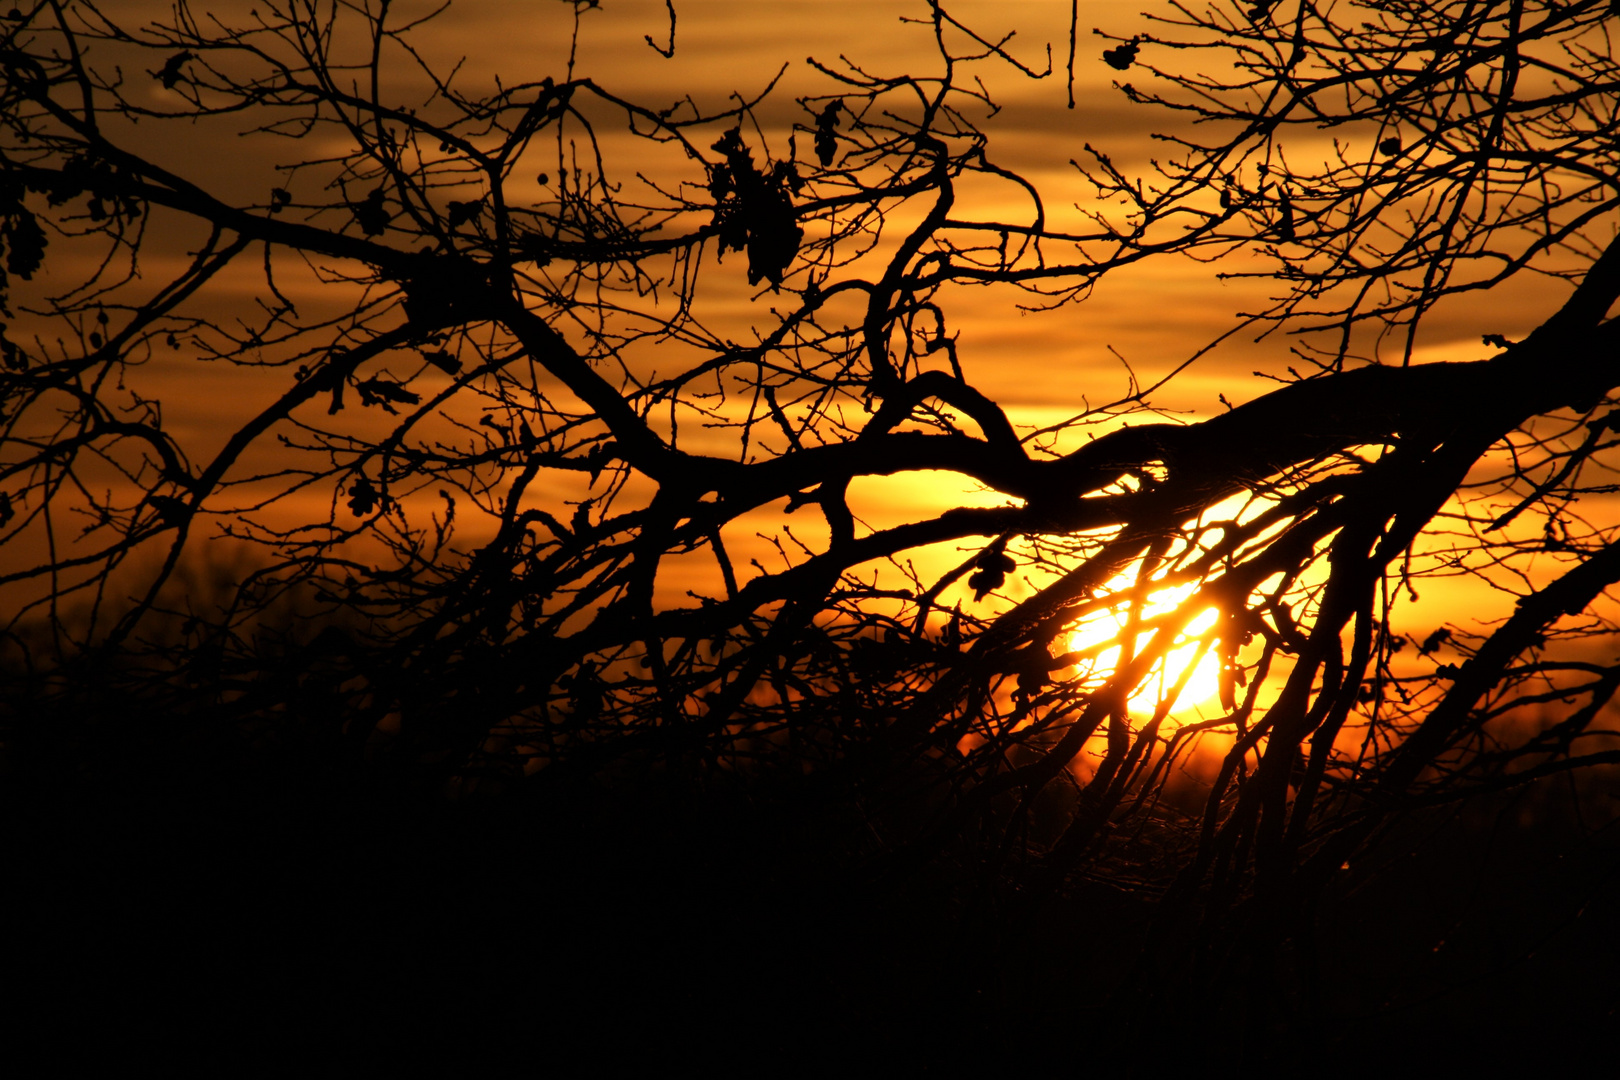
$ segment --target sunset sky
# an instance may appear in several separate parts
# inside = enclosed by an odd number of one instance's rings
[[[670,19],[663,0],[605,0],[599,9],[582,10],[575,73],[622,97],[657,108],[689,96],[703,108],[721,108],[736,95],[756,97],[785,66],[776,91],[756,115],[775,152],[785,155],[787,125],[807,120],[794,98],[828,91],[831,83],[807,63],[807,56],[837,68],[845,57],[875,72],[925,74],[939,69],[928,26],[903,21],[927,13],[918,0],[804,0],[766,5],[738,0],[688,0],[676,4],[675,56],[665,60],[645,40],[667,41]],[[971,378],[1022,423],[1043,424],[1111,399],[1127,387],[1122,356],[1146,383],[1174,368],[1264,303],[1266,284],[1220,282],[1216,273],[1241,267],[1162,258],[1105,279],[1085,301],[1043,315],[1018,312],[1019,296],[1007,290],[957,290],[950,307]],[[992,40],[1016,31],[1007,48],[1022,62],[1053,74],[1035,81],[994,60],[973,67],[1001,109],[983,120],[993,161],[1027,178],[1043,194],[1050,222],[1058,228],[1080,224],[1074,207],[1102,208],[1069,161],[1086,158],[1085,143],[1109,155],[1125,174],[1153,178],[1148,159],[1170,151],[1148,133],[1175,129],[1176,119],[1151,106],[1133,105],[1113,84],[1123,77],[1100,60],[1105,42],[1091,28],[1127,35],[1146,28],[1140,0],[1081,3],[1073,110],[1065,106],[1069,5],[1065,0],[976,1],[949,5],[954,16]],[[411,38],[426,60],[441,71],[463,61],[456,85],[469,90],[566,74],[572,5],[555,1],[517,6],[495,0],[459,0]],[[224,195],[258,193],[277,178],[274,166],[325,148],[318,140],[231,139],[222,127],[199,126],[190,139],[173,130],[130,132],[139,147]],[[1277,373],[1289,362],[1287,340],[1239,332],[1167,387],[1156,402],[1194,417],[1218,410],[1217,392],[1238,403],[1276,384],[1252,377],[1256,368]],[[1493,292],[1487,325],[1469,305],[1436,311],[1416,357],[1421,360],[1479,358],[1481,332],[1519,334],[1539,322],[1561,289],[1526,285]],[[1027,200],[1009,186],[963,203],[981,217],[1027,214]],[[426,87],[402,54],[387,64],[401,101]],[[392,4],[390,20],[399,24],[438,5],[413,0]],[[634,170],[652,165],[626,157],[608,163],[634,194]],[[117,12],[135,25],[140,4],[120,5]],[[632,150],[606,129],[604,149]],[[1129,77],[1147,86],[1152,77],[1136,69]],[[168,13],[168,4],[148,3],[154,16]],[[226,14],[251,4],[214,6]],[[741,305],[769,302],[737,294]],[[154,103],[165,92],[152,84]]]
[[[670,12],[662,0],[605,0],[600,8],[580,10],[573,73],[622,98],[659,109],[689,98],[706,112],[759,96],[781,71],[775,91],[755,113],[746,138],[785,158],[791,125],[809,119],[795,99],[837,90],[807,57],[834,69],[852,62],[873,73],[929,76],[942,66],[928,25],[905,21],[928,13],[918,0],[818,0],[766,5],[740,0],[677,0],[674,57],[666,59],[647,42],[667,43]],[[1106,276],[1084,300],[1038,314],[1018,310],[1030,297],[1009,288],[954,288],[941,295],[968,379],[1002,406],[1016,425],[1042,427],[1118,398],[1130,387],[1126,363],[1144,385],[1163,377],[1266,303],[1272,283],[1218,281],[1219,271],[1253,269],[1255,262],[1199,263],[1178,255]],[[1069,4],[1060,0],[952,3],[950,13],[988,40],[1002,41],[1020,63],[1052,74],[1036,80],[993,58],[971,66],[1000,111],[979,117],[993,162],[1026,178],[1041,192],[1052,228],[1080,228],[1080,210],[1109,210],[1071,164],[1091,144],[1126,174],[1152,180],[1151,159],[1172,151],[1148,136],[1180,122],[1152,106],[1134,104],[1113,84],[1124,77],[1101,60],[1107,43],[1092,27],[1121,36],[1148,30],[1139,0],[1080,4],[1072,110],[1067,104]],[[460,0],[409,38],[425,64],[442,73],[458,67],[455,85],[466,93],[569,75],[573,4]],[[301,175],[276,168],[343,149],[328,133],[291,141],[263,136],[238,137],[239,116],[192,126],[148,125],[123,131],[126,143],[231,201],[260,202],[269,188],[286,182],[299,197]],[[190,454],[201,457],[285,386],[286,370],[250,371],[198,363],[183,353],[158,357],[139,377],[163,399],[168,429],[187,438]],[[1258,342],[1252,329],[1236,332],[1153,397],[1164,418],[1194,420],[1221,411],[1218,394],[1240,404],[1278,385],[1254,373],[1283,374],[1293,358],[1282,333]],[[1522,334],[1543,319],[1564,287],[1527,282],[1492,291],[1487,319],[1470,303],[1454,303],[1433,313],[1413,358],[1418,361],[1480,359],[1482,333]],[[1006,499],[958,476],[913,476],[858,481],[853,492],[873,526],[923,517],[960,503],[998,505]],[[664,182],[693,182],[702,172],[678,154],[647,158],[647,145],[604,125],[599,132],[608,171],[632,202],[643,190],[637,172]],[[768,290],[746,288],[735,265],[706,279],[699,298],[715,333],[745,341],[772,299]],[[1033,211],[1023,190],[1010,185],[965,188],[955,213],[977,219],[1027,220]],[[156,215],[143,263],[149,276],[180,266],[203,236]],[[384,53],[384,96],[402,104],[426,100],[428,84],[402,49]],[[249,260],[213,289],[218,316],[237,303],[246,314],[264,297],[263,279]],[[355,292],[286,274],[277,285],[310,310],[351,301]],[[294,517],[322,514],[334,497],[328,486],[311,488],[280,504]],[[362,61],[369,44],[351,29],[333,45],[337,60]],[[437,4],[408,0],[390,7],[391,26],[432,11]],[[247,465],[271,468],[281,452],[267,440]],[[248,18],[245,2],[211,7],[227,22]],[[142,91],[156,107],[171,94],[151,79]],[[137,4],[116,7],[131,26],[142,22]],[[1145,48],[1143,62],[1183,62]],[[968,40],[953,30],[946,45],[967,52]],[[507,196],[523,196],[528,179],[515,177]],[[815,535],[817,522],[793,519],[802,535]],[[1305,157],[1321,147],[1306,136],[1296,152]],[[1139,67],[1128,77],[1147,87],[1153,76]],[[344,422],[364,426],[387,418],[345,416]],[[464,540],[477,539],[477,522],[463,520]],[[150,3],[152,17],[167,16],[169,4]],[[779,507],[760,514],[760,528],[768,528]]]

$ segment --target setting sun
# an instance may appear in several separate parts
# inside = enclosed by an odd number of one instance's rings
[[[1200,638],[1214,626],[1219,611],[1212,606],[1199,613],[1177,638],[1173,648],[1134,689],[1128,703],[1131,712],[1152,713],[1166,696],[1174,694],[1169,716],[1215,698],[1219,689],[1219,655],[1201,647]],[[1085,654],[1076,665],[1076,675],[1087,680],[1108,678],[1120,663],[1121,645],[1119,640],[1131,618],[1128,592],[1133,581],[1123,574],[1110,582],[1104,593],[1119,596],[1119,603],[1086,616],[1070,633],[1067,646],[1071,652]],[[1146,623],[1176,610],[1196,591],[1196,583],[1166,587],[1150,594],[1140,611],[1139,621]],[[1138,632],[1134,645],[1145,648],[1152,637],[1152,630]]]

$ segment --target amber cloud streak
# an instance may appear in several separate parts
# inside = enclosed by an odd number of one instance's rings
[[[494,0],[458,0],[415,41],[427,63],[445,70],[462,61],[457,80],[468,89],[569,74],[590,78],[618,96],[656,106],[691,99],[704,109],[757,98],[775,81],[774,91],[754,114],[758,134],[775,153],[785,154],[789,124],[804,120],[795,98],[830,88],[810,59],[836,70],[850,62],[875,72],[929,73],[940,67],[928,27],[915,22],[927,5],[911,0],[819,0],[763,5],[745,0],[677,0],[673,58],[665,58],[648,43],[668,44],[669,10],[661,0],[610,0],[581,12],[576,43],[567,4],[515,5]],[[1189,261],[1152,260],[1108,277],[1082,302],[1048,312],[1024,312],[1011,291],[963,290],[952,298],[951,313],[971,379],[1006,408],[1016,424],[1043,425],[1120,395],[1131,377],[1150,385],[1224,333],[1266,298],[1267,288],[1220,282],[1216,267]],[[981,119],[994,162],[1027,178],[1041,192],[1052,227],[1077,225],[1077,208],[1106,210],[1069,162],[1086,156],[1086,143],[1109,155],[1125,173],[1150,176],[1150,159],[1168,151],[1149,134],[1174,128],[1175,118],[1128,100],[1117,84],[1124,78],[1100,59],[1107,44],[1092,28],[1123,35],[1146,29],[1140,0],[1081,3],[1074,71],[1074,108],[1068,107],[1069,4],[1066,0],[976,1],[948,5],[953,15],[991,41],[1014,34],[1006,47],[1021,61],[1052,74],[1034,81],[1005,66],[984,68],[986,87],[1000,109]],[[1189,419],[1219,411],[1218,392],[1239,403],[1276,385],[1253,375],[1257,368],[1279,373],[1288,361],[1287,340],[1256,341],[1254,332],[1237,334],[1203,357],[1155,400]],[[224,194],[257,193],[277,180],[276,165],[321,151],[315,140],[232,140],[225,155],[202,126],[183,144],[143,147],[187,177]],[[1421,354],[1450,359],[1479,354],[1477,313],[1438,311]],[[1546,311],[1546,295],[1493,296],[1492,332],[1512,334],[1533,326]],[[1028,201],[1011,187],[986,194],[978,216],[1029,213]],[[743,329],[751,306],[769,304],[769,297],[738,293],[730,317]],[[169,4],[119,5],[131,25],[168,11]],[[439,5],[408,1],[390,6],[390,21],[405,22]],[[229,423],[198,394],[187,424]],[[638,162],[617,160],[615,170],[632,190]],[[408,56],[390,58],[410,87]],[[320,294],[320,286],[308,281],[294,299]]]
[[[690,99],[705,111],[765,98],[748,116],[749,138],[786,157],[793,123],[805,120],[797,98],[835,89],[818,64],[835,71],[853,64],[877,73],[936,75],[942,65],[920,0],[818,0],[764,5],[748,0],[675,0],[675,24],[663,0],[604,0],[597,8],[573,5],[460,0],[413,39],[429,68],[456,71],[458,84],[470,92],[544,78],[588,77],[614,95],[660,108]],[[1026,310],[1030,297],[1007,288],[954,289],[945,300],[965,374],[1025,429],[1047,426],[1162,379],[1265,303],[1270,285],[1222,282],[1209,263],[1157,259],[1108,275],[1081,300],[1047,311]],[[1064,0],[951,3],[953,16],[1046,77],[1032,80],[1006,64],[984,65],[985,90],[1000,109],[973,117],[989,135],[989,157],[1039,190],[1050,228],[1080,226],[1083,211],[1126,212],[1102,204],[1070,160],[1087,158],[1088,143],[1128,175],[1151,175],[1151,160],[1170,151],[1149,136],[1176,123],[1175,117],[1131,101],[1118,85],[1127,78],[1101,60],[1106,43],[1093,26],[1121,36],[1145,30],[1140,1],[1081,3],[1073,73],[1073,107],[1068,104],[1069,3]],[[227,200],[256,201],[284,175],[276,168],[332,149],[318,139],[237,138],[204,122],[181,141],[168,131],[138,148]],[[260,400],[271,400],[283,381],[275,373],[223,372],[177,356],[160,358],[143,374],[196,454],[220,445]],[[1164,418],[1193,420],[1264,393],[1277,385],[1255,372],[1281,373],[1291,359],[1282,334],[1257,340],[1254,328],[1228,337],[1153,397]],[[951,474],[927,473],[855,491],[864,520],[873,527],[931,517],[950,505],[997,503],[1005,498]],[[705,284],[704,317],[716,336],[748,340],[757,313],[770,308],[770,292],[745,289],[737,273]],[[1463,359],[1480,354],[1475,312],[1437,310],[1417,358]],[[964,192],[961,215],[1030,220],[1036,210],[1024,188],[1011,184]],[[1528,290],[1493,292],[1490,332],[1517,335],[1543,317],[1547,297]],[[625,158],[607,163],[629,198],[643,182],[689,165],[677,156],[655,160]],[[288,297],[312,310],[350,300],[312,274],[278,281]],[[399,50],[384,58],[403,98],[430,92],[412,57]],[[200,238],[176,233],[167,246],[142,253],[150,268],[184,259]],[[331,491],[298,492],[287,512],[307,521],[314,503],[332,504]],[[429,14],[438,4],[405,0],[389,7],[391,24]],[[645,153],[646,143],[602,130],[603,153]],[[243,462],[244,471],[271,471],[279,451],[269,443]],[[222,302],[251,307],[261,284],[245,272],[241,287]],[[741,558],[764,551],[751,536],[739,536]],[[117,9],[132,24],[144,22],[141,3]],[[215,9],[240,15],[252,7],[241,0]],[[766,507],[759,521],[780,520],[780,507]],[[1128,77],[1146,86],[1152,74],[1134,69]],[[150,3],[151,16],[168,15],[170,5]],[[144,129],[130,129],[129,138],[150,140]]]

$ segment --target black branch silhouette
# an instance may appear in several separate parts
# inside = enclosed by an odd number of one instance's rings
[[[773,86],[719,106],[649,107],[571,69],[477,88],[480,76],[434,66],[415,25],[379,6],[258,3],[251,14],[124,25],[115,4],[23,5],[0,28],[0,331],[0,539],[10,752],[19,771],[113,754],[139,723],[312,739],[331,759],[439,791],[556,791],[666,769],[696,778],[808,776],[818,806],[849,809],[864,858],[932,858],[971,843],[982,872],[1047,884],[1103,880],[1276,947],[1300,934],[1316,897],[1414,810],[1620,762],[1612,724],[1616,485],[1620,172],[1611,4],[1530,0],[1433,4],[1172,6],[1096,60],[1133,78],[1120,95],[1171,147],[1148,183],[1088,146],[1081,227],[1055,227],[1033,185],[993,160],[981,66],[1039,74],[935,4],[918,5],[938,51],[922,74],[816,65],[825,87],[773,130]],[[1050,429],[1021,429],[975,381],[951,314],[967,287],[997,286],[1012,303],[1073,309],[1105,275],[1175,254],[1274,294],[1246,326],[1295,334],[1299,374],[1209,418],[1169,422],[1153,406],[1169,375]],[[1002,500],[868,527],[860,482],[928,472],[974,480]],[[1458,576],[1509,598],[1492,623],[1459,618],[1404,656],[1402,596]],[[1561,287],[1537,326],[1509,341],[1477,302],[1534,274]],[[1496,350],[1476,360],[1421,362],[1419,331],[1445,316]],[[222,539],[255,553],[210,595],[187,584]],[[1207,657],[1218,672],[1218,708],[1187,721],[1176,697]],[[713,312],[746,295],[753,336]],[[1179,778],[1207,746],[1220,747],[1200,787]],[[246,148],[229,173],[199,160],[226,147]],[[955,567],[925,576],[914,563],[925,551]],[[208,149],[173,154],[171,128]]]

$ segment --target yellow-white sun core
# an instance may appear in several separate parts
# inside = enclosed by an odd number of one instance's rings
[[[1195,616],[1164,655],[1130,693],[1129,708],[1133,713],[1153,713],[1163,700],[1175,694],[1168,711],[1172,713],[1197,706],[1218,696],[1219,688],[1219,655],[1215,649],[1206,649],[1200,658],[1200,637],[1211,630],[1219,616],[1217,609],[1211,606]],[[1069,651],[1076,652],[1094,651],[1079,661],[1075,676],[1100,683],[1113,675],[1120,662],[1122,638],[1129,618],[1129,602],[1122,597],[1118,605],[1089,614],[1070,632]],[[1177,610],[1197,589],[1196,583],[1166,587],[1151,593],[1142,607],[1141,619],[1145,622]],[[1123,576],[1110,582],[1105,592],[1124,592],[1132,586],[1132,579]],[[1146,648],[1153,636],[1151,631],[1138,634],[1134,647]]]

